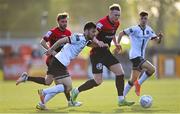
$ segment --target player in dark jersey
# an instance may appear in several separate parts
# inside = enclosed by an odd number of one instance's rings
[[[102,82],[103,80],[102,75],[103,69],[103,65],[107,67],[109,69],[116,75],[115,80],[117,90],[118,94],[118,105],[121,106],[130,106],[134,104],[134,102],[130,102],[126,101],[123,95],[124,87],[124,72],[121,65],[118,60],[114,57],[108,48],[100,46],[104,43],[106,43],[110,46],[109,47],[111,46],[111,41],[113,40],[115,44],[117,49],[116,51],[120,51],[121,47],[116,43],[115,34],[117,29],[119,25],[120,24],[118,20],[120,16],[121,9],[119,5],[118,4],[114,4],[109,7],[109,15],[104,17],[105,18],[100,19],[96,25],[98,30],[98,32],[95,39],[94,37],[94,39],[100,47],[92,48],[90,57],[92,65],[92,70],[94,77],[94,79],[91,79],[87,81],[83,84],[77,88],[73,89],[71,94],[72,96],[72,100],[75,101],[79,93],[93,88],[99,86]]]
[[[42,47],[47,51],[49,48],[50,47],[57,41],[62,38],[67,36],[71,36],[71,31],[67,29],[67,24],[68,14],[66,13],[60,13],[59,15],[58,13],[57,19],[58,27],[56,27],[48,31],[45,35],[40,42]],[[29,75],[25,72],[20,76],[16,83],[16,85],[20,84],[20,83],[28,81],[32,81],[39,84],[50,85],[52,84],[53,80],[53,76],[49,74],[49,71],[47,71],[47,73],[46,77],[35,77],[27,76]],[[66,97],[68,101],[68,105],[70,106],[77,105],[81,105],[77,103],[75,104],[72,103],[70,97],[70,93],[67,93],[65,92]],[[47,67],[49,67],[49,62],[52,58],[54,56],[50,55],[49,55],[46,60]],[[61,50],[61,49],[64,45],[64,44],[59,47],[59,48],[54,51],[54,55]]]

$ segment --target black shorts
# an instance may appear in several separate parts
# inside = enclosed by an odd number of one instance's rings
[[[143,57],[137,57],[129,60],[132,62],[133,66],[133,70],[137,70],[141,71],[143,69],[141,68],[142,64],[146,61]]]
[[[65,78],[70,76],[68,72],[66,67],[58,60],[56,59],[58,58],[52,57],[50,61],[49,62],[47,74],[48,76],[48,74],[53,75],[53,78],[57,80],[58,79],[60,79]]]
[[[94,51],[90,56],[92,67],[92,72],[96,74],[98,73],[102,73],[103,71],[103,65],[104,65],[108,68],[113,65],[116,64],[120,63],[119,62],[112,54],[110,51],[111,50],[105,49],[101,50],[99,50],[95,51],[94,49]]]

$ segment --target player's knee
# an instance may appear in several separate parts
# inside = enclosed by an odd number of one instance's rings
[[[150,76],[154,74],[155,72],[155,67],[153,65],[153,67],[145,73],[149,76]]]
[[[102,84],[103,80],[101,79],[95,79],[95,81],[97,85],[95,86],[98,86]]]
[[[53,81],[50,81],[46,79],[45,81],[45,85],[50,86],[51,85]]]
[[[71,91],[72,89],[72,85],[69,85],[65,87],[65,90],[67,93]]]
[[[45,85],[48,86],[52,85],[50,84],[52,83],[47,83],[46,81]]]

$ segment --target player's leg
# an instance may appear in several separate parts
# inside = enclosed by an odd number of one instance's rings
[[[134,104],[136,102],[130,102],[126,101],[124,95],[123,96],[124,88],[124,72],[122,67],[120,63],[119,63],[112,65],[108,68],[116,75],[115,79],[115,83],[118,95],[118,105],[121,106],[130,106]]]
[[[138,81],[139,84],[142,85],[144,81],[148,79],[148,78],[154,74],[155,70],[155,66],[150,63],[150,62],[146,60],[141,66],[141,68],[145,70],[145,72],[143,73]]]
[[[135,70],[135,69],[131,71],[131,76],[129,80],[126,84],[124,89],[124,93],[123,93],[125,97],[129,92],[132,87],[133,87],[134,83],[138,78],[141,74],[141,71],[137,70]],[[139,90],[138,90],[139,92],[141,91]],[[137,86],[137,88],[138,88],[138,87]],[[139,88],[140,90],[140,87]]]
[[[53,76],[49,74],[45,76],[47,77],[43,78],[45,77],[37,77],[27,76],[29,75],[25,72],[23,72],[21,76],[20,76],[16,82],[16,85],[20,85],[19,84],[27,81],[31,81],[39,84],[47,85],[51,85],[53,81],[53,77],[52,79]]]
[[[150,62],[146,60],[141,57],[137,57],[137,61],[139,62],[136,62],[138,66],[137,69],[138,67],[139,71],[141,71],[141,73],[139,73],[139,77],[142,73],[142,75],[139,80],[140,81],[135,80],[137,81],[132,80],[134,81],[136,95],[139,96],[140,96],[141,84],[150,76],[155,72],[155,68],[154,67]],[[145,73],[142,72],[144,69],[145,71]],[[137,75],[132,75],[135,76]]]
[[[107,51],[105,56],[104,58],[104,62],[105,66],[111,70],[115,75],[115,83],[118,95],[118,102],[119,106],[130,106],[134,104],[134,102],[130,102],[126,101],[123,94],[124,88],[124,72],[122,67],[118,60],[112,55],[110,51]]]
[[[70,95],[70,91],[72,90],[72,82],[71,77],[67,77],[69,78],[65,78],[61,79],[61,82],[56,82],[55,80],[56,85],[58,83],[62,83],[64,85],[65,89],[64,93],[65,93],[68,103],[68,106],[80,106],[83,104],[80,102],[73,102]]]
[[[77,97],[80,92],[86,91],[98,86],[102,83],[103,79],[102,78],[103,66],[102,57],[98,57],[100,56],[96,54],[95,55],[91,55],[90,58],[92,66],[92,70],[94,78],[95,79],[90,79],[88,80],[84,83],[78,87],[72,90],[71,92],[72,100],[75,101]]]
[[[99,74],[93,74],[94,78],[95,79],[91,79],[87,81],[81,85],[77,88],[76,88],[71,91],[72,99],[74,101],[76,101],[77,97],[80,92],[86,91],[98,86],[103,82],[102,73],[97,73]]]
[[[56,85],[45,89],[38,90],[38,93],[40,97],[40,101],[41,100],[36,107],[36,108],[41,109],[41,110],[46,109],[46,103],[51,99],[57,94],[65,91],[65,88],[63,84],[60,83]]]

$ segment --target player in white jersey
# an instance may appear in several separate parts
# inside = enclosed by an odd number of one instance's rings
[[[48,69],[49,72],[48,73],[52,75],[53,75],[54,81],[56,85],[55,86],[40,90],[39,94],[40,96],[41,102],[39,102],[37,106],[39,110],[40,109],[46,109],[46,103],[51,99],[57,94],[65,91],[70,92],[72,88],[72,83],[71,78],[68,72],[67,71],[67,67],[72,59],[74,59],[82,50],[86,45],[90,46],[91,45],[96,46],[98,45],[91,42],[93,41],[91,41],[95,36],[96,30],[96,26],[94,23],[90,22],[84,26],[84,34],[81,34],[75,33],[70,37],[66,37],[59,40],[50,48],[48,50],[46,53],[48,55],[55,55],[50,62]],[[56,54],[54,52],[60,45],[65,43],[67,43],[61,50],[61,51]],[[106,44],[104,44],[104,46],[109,46]]]
[[[139,14],[140,18],[140,24],[138,25],[133,26],[123,30],[124,31],[120,32],[118,39],[118,43],[120,43],[122,36],[125,35],[129,36],[131,44],[131,46],[129,54],[129,58],[133,65],[133,67],[130,80],[128,82],[125,87],[124,92],[124,96],[126,96],[128,92],[129,92],[133,85],[135,85],[135,91],[137,96],[141,95],[140,94],[140,88],[142,84],[148,77],[152,76],[155,71],[155,66],[151,64],[148,60],[145,59],[145,50],[149,40],[154,40],[158,43],[160,43],[163,36],[160,32],[157,36],[154,32],[151,27],[147,25],[148,19],[148,13],[144,11],[143,11]],[[140,74],[142,76],[139,78]]]

